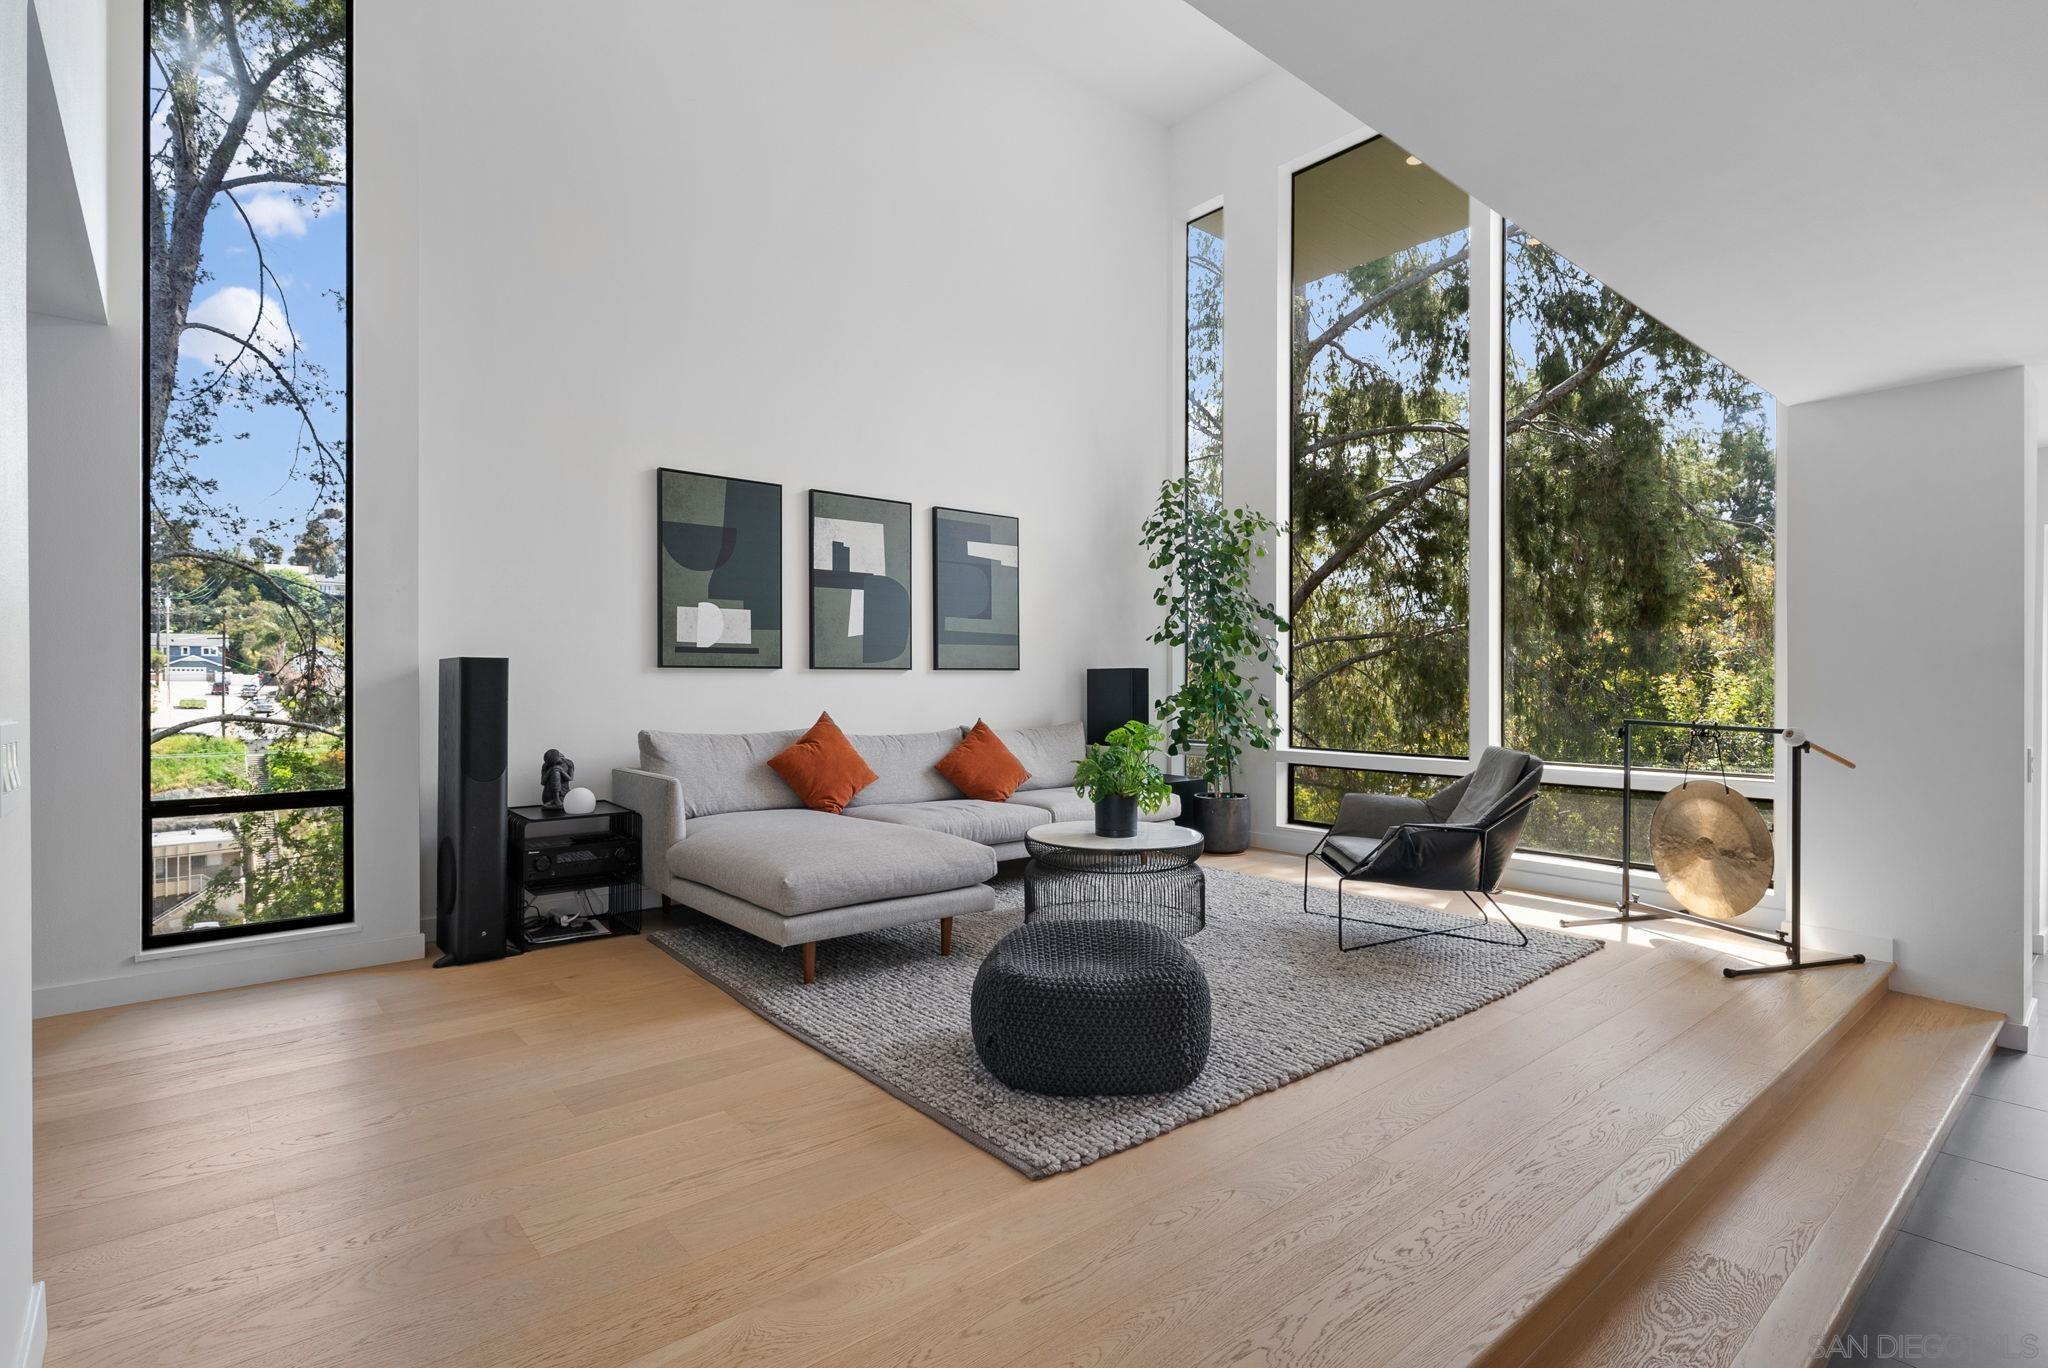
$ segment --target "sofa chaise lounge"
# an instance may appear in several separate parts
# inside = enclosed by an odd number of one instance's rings
[[[1003,803],[966,798],[933,767],[966,735],[964,726],[923,733],[848,736],[878,778],[856,794],[842,815],[809,810],[766,762],[804,735],[801,730],[728,734],[641,731],[639,768],[613,770],[612,798],[642,815],[643,883],[672,900],[780,946],[799,946],[804,982],[815,980],[817,941],[915,923],[938,922],[941,954],[949,954],[953,917],[994,909],[993,877],[998,861],[1025,856],[1024,833],[1042,823],[1090,818],[1094,806],[1073,789],[1074,767],[1086,749],[1080,722],[996,732],[1031,777]],[[1179,815],[1176,798],[1146,819],[1165,820]]]

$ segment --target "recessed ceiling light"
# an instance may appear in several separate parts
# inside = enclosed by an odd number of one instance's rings
[[[1413,155],[1409,155],[1405,159],[1406,164],[1410,166],[1419,166],[1422,164],[1419,158]]]

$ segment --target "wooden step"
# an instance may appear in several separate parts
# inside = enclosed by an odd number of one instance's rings
[[[1737,1365],[1759,1368],[1823,1361],[1826,1342],[1845,1322],[1993,1048],[2002,1020],[1992,1013],[1887,991],[1875,1005],[1784,1082],[1762,1094],[1727,1132],[1697,1155],[1693,1181],[1666,1184],[1662,1220],[1623,1249],[1605,1249],[1591,1261],[1611,1269],[1596,1285],[1576,1278],[1509,1329],[1481,1360],[1488,1363]]]
[[[1455,1045],[1429,1068],[1401,1075],[1400,1049],[1430,1043],[1428,1033],[1364,1057],[1397,1076],[1352,1084],[1353,1102],[1232,1164],[1217,1193],[1178,1183],[1138,1199],[1139,1230],[1121,1213],[1088,1230],[1069,1230],[1039,1257],[1012,1261],[955,1300],[1005,1306],[1003,1329],[932,1333],[921,1326],[861,1343],[830,1364],[899,1362],[1214,1367],[1251,1361],[1435,1368],[1473,1363],[1566,1285],[1588,1291],[1586,1268],[1605,1269],[1654,1230],[1694,1171],[1693,1159],[1748,1123],[1760,1099],[1795,1093],[1800,1072],[1886,997],[1890,965],[1869,964],[1740,982],[1723,978],[1724,952],[1661,939],[1621,947],[1605,980],[1559,981],[1560,1002],[1523,998],[1520,1016]],[[1082,1170],[1069,1190],[1114,1179],[1113,1160]],[[1060,1323],[1019,1324],[1023,1308],[1058,1307]],[[875,1268],[868,1286],[907,1279],[904,1270]]]

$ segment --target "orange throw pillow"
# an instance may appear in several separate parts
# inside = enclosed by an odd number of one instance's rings
[[[830,813],[841,813],[857,792],[878,778],[827,712],[803,736],[766,763],[794,790],[807,808]]]
[[[979,720],[961,742],[936,764],[937,771],[968,797],[993,802],[1003,802],[1030,777],[1030,771],[1021,764],[986,723]]]

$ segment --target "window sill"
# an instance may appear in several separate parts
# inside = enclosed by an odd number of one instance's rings
[[[139,951],[132,958],[132,962],[140,964],[195,955],[254,948],[274,948],[327,937],[358,934],[361,928],[357,923],[342,925],[321,926],[154,949]]]

